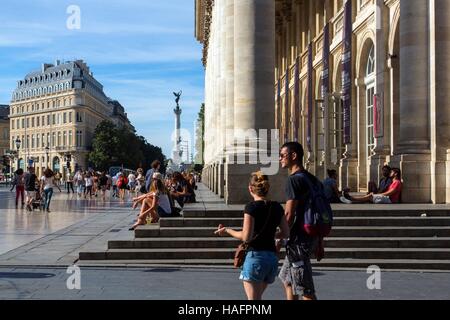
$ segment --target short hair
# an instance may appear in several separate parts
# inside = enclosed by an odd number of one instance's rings
[[[159,160],[154,160],[156,161],[153,161],[151,165],[152,169],[157,169],[159,165],[160,167],[161,163]]]
[[[304,151],[303,147],[300,143],[296,142],[287,142],[289,143],[285,143],[281,148],[281,149],[286,148],[288,149],[289,153],[296,153],[298,158],[297,160],[301,165],[303,162],[304,155]]]
[[[383,170],[386,169],[390,171],[393,169],[388,165],[384,165],[386,166],[383,166],[382,170],[383,168]]]

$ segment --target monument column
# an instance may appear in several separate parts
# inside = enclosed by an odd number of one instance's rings
[[[430,141],[430,69],[429,65],[430,53],[429,30],[430,30],[429,15],[430,2],[421,0],[400,1],[401,12],[400,19],[400,116],[398,150],[397,148],[400,166],[402,170],[404,183],[403,196],[403,202],[422,203],[431,202],[431,169],[430,162],[431,158]]]

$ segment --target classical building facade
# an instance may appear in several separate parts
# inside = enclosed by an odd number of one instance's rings
[[[81,60],[62,63],[58,61],[54,64],[43,64],[41,70],[30,73],[20,80],[12,95],[10,110],[10,125],[11,129],[10,146],[11,150],[17,150],[16,141],[20,141],[18,152],[18,158],[14,163],[14,169],[18,165],[23,168],[32,163],[38,174],[42,173],[44,168],[48,167],[65,175],[69,167],[73,171],[79,169],[87,169],[87,156],[90,150],[95,129],[100,122],[107,119],[111,120],[117,124],[130,125],[122,106],[119,103],[108,98],[103,91],[103,87],[94,77],[86,63]]]
[[[9,148],[10,134],[9,111],[9,106],[7,105],[0,105],[0,158],[1,160],[4,155],[7,155]],[[3,161],[0,160],[0,172],[4,171]]]
[[[450,81],[450,1],[443,0],[198,0],[196,4],[196,30],[198,40],[204,44],[203,60],[206,70],[206,121],[205,174],[208,185],[220,194],[223,180],[227,180],[227,175],[221,175],[218,156],[227,140],[222,138],[228,128],[241,128],[243,120],[252,128],[279,128],[279,141],[298,140],[306,149],[305,165],[320,178],[324,178],[327,169],[339,170],[340,186],[366,192],[368,181],[378,181],[384,164],[402,168],[404,184],[403,202],[450,203],[450,110],[448,106]],[[264,121],[247,121],[249,112],[260,116]]]

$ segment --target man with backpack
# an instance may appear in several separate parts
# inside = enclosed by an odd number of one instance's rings
[[[303,294],[303,300],[316,300],[311,263],[310,259],[315,249],[320,249],[315,253],[319,261],[323,257],[322,239],[330,232],[332,220],[332,213],[323,191],[323,186],[317,178],[305,170],[303,163],[304,152],[302,145],[296,142],[289,142],[282,146],[280,153],[280,163],[283,168],[288,168],[290,172],[285,188],[287,202],[285,210],[285,214],[290,227],[290,236],[286,248],[287,255],[279,276],[285,287],[286,295],[288,300],[298,300],[300,295]]]

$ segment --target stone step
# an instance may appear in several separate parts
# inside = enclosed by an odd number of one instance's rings
[[[367,227],[360,227],[334,227],[330,235],[332,237],[450,237],[450,227]],[[135,238],[168,237],[209,237],[214,236],[215,227],[170,227],[140,226],[135,231]]]
[[[241,241],[231,238],[205,237],[203,238],[158,238],[150,239],[144,238],[132,240],[116,240],[108,242],[108,249],[141,249],[164,248],[235,248]],[[325,241],[325,247],[330,248],[450,248],[450,238],[327,238]]]
[[[439,270],[446,271],[450,270],[450,260],[402,260],[398,259],[386,260],[341,259],[325,259],[320,262],[312,260],[314,271],[321,268],[332,269],[352,269],[354,268],[366,270],[369,266],[377,266],[384,270],[419,270],[423,271],[430,270]],[[130,260],[81,260],[76,263],[81,267],[86,266],[92,267],[97,266],[102,267],[106,265],[114,266],[141,267],[202,267],[206,266],[209,267],[233,269],[233,260],[229,259],[184,259],[162,260],[153,260],[149,259],[143,260]],[[282,260],[280,260],[280,265],[282,264]],[[240,270],[235,269],[237,273]]]
[[[450,217],[372,217],[336,217],[334,220],[334,226],[412,226],[450,226]],[[223,218],[198,217],[194,218],[162,218],[160,221],[160,227],[216,227],[220,224],[223,224],[229,227],[242,227],[243,222],[243,218]]]
[[[399,209],[387,206],[385,210],[384,207],[372,208],[374,207],[367,207],[367,209],[334,209],[333,212],[335,217],[420,217],[424,212],[430,217],[450,217],[450,210],[443,210],[439,209],[433,210],[425,210]],[[182,215],[186,218],[205,217],[216,218],[227,217],[238,218],[243,216],[243,207],[239,210],[209,210],[207,211],[195,209],[185,209]]]
[[[80,252],[80,260],[93,260],[97,259],[102,260],[121,260],[150,259],[159,260],[182,259],[233,259],[235,248],[191,248],[187,249],[171,248],[164,248],[162,249],[110,249],[104,252]],[[326,255],[327,259],[381,259],[385,260],[394,259],[435,260],[450,260],[450,249],[447,248],[443,249],[403,248],[326,248]],[[280,259],[284,254],[280,253]]]

